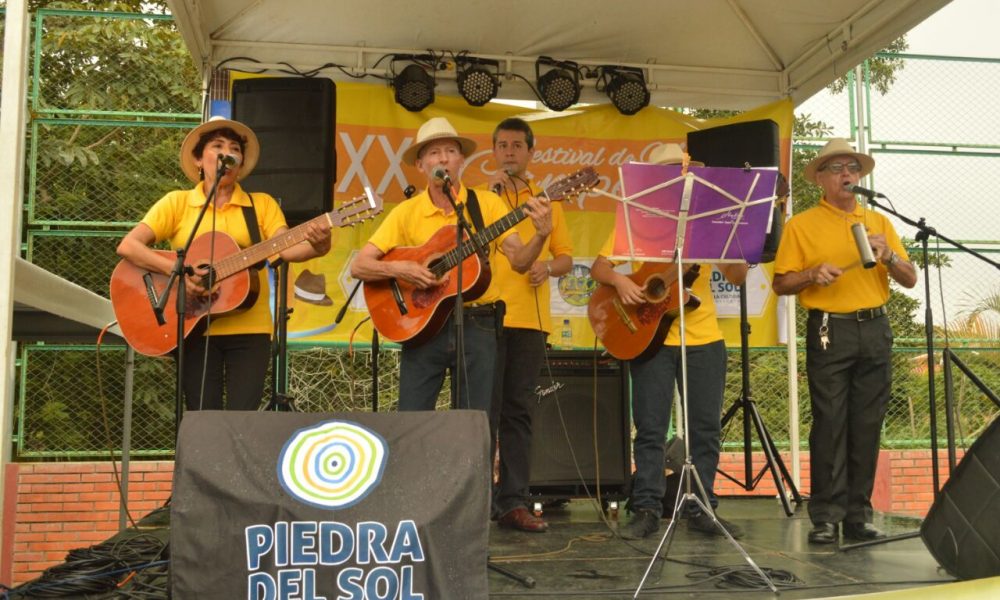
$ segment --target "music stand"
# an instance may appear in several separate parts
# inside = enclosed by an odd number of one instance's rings
[[[629,163],[619,168],[624,197],[620,199],[612,259],[675,263],[677,267],[677,281],[683,281],[685,259],[697,262],[759,262],[771,214],[778,171],[773,168],[739,169]],[[718,520],[701,480],[691,460],[689,435],[684,436],[685,457],[670,522],[633,596],[637,598],[664,546],[667,554],[681,511],[690,501],[711,518],[718,528],[774,593],[778,590],[769,578]],[[688,389],[684,302],[679,303],[679,321],[681,368],[681,404],[685,432],[688,432]]]

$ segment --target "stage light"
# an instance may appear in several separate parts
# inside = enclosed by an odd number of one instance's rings
[[[477,107],[483,106],[498,95],[500,85],[499,78],[499,61],[466,57],[460,57],[456,59],[457,72],[457,85],[461,95],[469,105]],[[492,67],[493,72],[487,67]]]
[[[578,66],[575,62],[567,61],[556,61],[547,57],[539,57],[536,62],[536,77],[539,95],[543,104],[550,109],[556,111],[563,111],[579,101],[581,89],[579,82],[580,75]],[[541,71],[542,66],[549,67],[548,71],[542,76]]]
[[[603,90],[620,113],[624,115],[633,115],[650,103],[650,93],[646,85],[642,70],[637,68],[625,67],[605,66],[600,68],[601,73],[598,85],[598,91]]]
[[[426,67],[415,61],[413,57],[403,56],[395,56],[392,61],[394,97],[396,102],[407,110],[413,112],[421,111],[432,103],[435,97],[434,91],[435,81],[433,76],[428,71],[434,72],[433,66]],[[400,72],[395,75],[395,66],[397,62],[409,61],[411,63]]]

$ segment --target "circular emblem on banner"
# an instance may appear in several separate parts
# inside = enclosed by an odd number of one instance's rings
[[[586,306],[589,300],[591,295],[598,285],[590,276],[590,268],[582,264],[574,264],[570,272],[559,278],[557,287],[560,297],[566,302],[572,306]]]
[[[388,445],[380,435],[355,423],[340,421],[329,421],[296,432],[285,444],[278,459],[278,479],[287,492],[302,502],[319,508],[336,509],[348,507],[362,500],[380,483],[388,454]]]

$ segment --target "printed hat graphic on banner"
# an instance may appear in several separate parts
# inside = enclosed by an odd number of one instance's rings
[[[297,277],[294,284],[294,294],[297,299],[309,303],[321,306],[329,306],[333,304],[332,299],[326,294],[326,279],[324,274],[315,274],[306,268]]]
[[[388,444],[381,435],[354,422],[340,421],[328,421],[296,431],[282,448],[277,465],[278,479],[285,491],[303,503],[322,509],[342,509],[360,502],[380,484],[388,458]]]

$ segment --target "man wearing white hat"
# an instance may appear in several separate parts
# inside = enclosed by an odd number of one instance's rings
[[[642,539],[659,530],[666,490],[664,449],[673,401],[673,392],[681,377],[680,320],[674,320],[661,347],[650,356],[644,355],[629,362],[629,370],[632,386],[632,412],[636,433],[633,444],[636,469],[630,504],[633,515],[629,523],[619,531],[624,539]],[[689,398],[687,404],[691,459],[713,508],[719,503],[713,491],[720,450],[721,417],[727,366],[726,346],[718,322],[710,284],[711,264],[702,264],[690,291],[702,301],[698,308],[685,314],[685,334]],[[612,232],[592,266],[591,277],[600,283],[614,286],[622,302],[627,305],[639,305],[647,302],[643,288],[626,275],[615,270],[613,263],[606,258],[613,253],[614,236]],[[695,506],[687,506],[685,516],[691,530],[710,535],[722,535],[714,520]],[[679,144],[663,144],[652,151],[646,162],[658,164],[681,164],[686,156]],[[745,281],[748,270],[747,263],[715,265],[727,280],[738,285]],[[742,536],[742,528],[719,517],[720,522],[735,539]],[[689,161],[689,165],[704,166],[701,162]],[[639,270],[642,264],[632,264],[633,271]]]
[[[211,209],[199,224],[199,235],[215,230],[229,234],[242,249],[283,233],[287,227],[282,211],[273,197],[265,193],[247,193],[238,182],[252,172],[259,158],[260,147],[254,132],[242,123],[214,116],[188,133],[181,146],[180,161],[182,171],[196,185],[193,189],[170,192],[158,201],[120,243],[117,249],[119,255],[145,270],[169,276],[174,267],[174,260],[151,249],[152,244],[168,241],[175,250],[185,244],[213,186],[218,183]],[[270,354],[270,337],[273,327],[268,301],[267,277],[258,270],[250,276],[259,279],[260,292],[255,303],[247,311],[211,317],[206,333],[191,333],[184,342],[183,386],[187,408],[222,410],[225,389],[225,408],[232,410],[256,410],[261,402]],[[280,252],[281,259],[290,262],[299,262],[328,253],[331,243],[330,226],[312,223],[307,226],[307,241]],[[210,295],[203,282],[209,271],[197,268],[183,279],[190,306]],[[223,159],[230,164],[216,181]]]
[[[811,543],[828,544],[838,542],[841,522],[845,539],[860,541],[875,539],[884,535],[872,525],[871,499],[879,450],[880,432],[890,394],[892,333],[884,304],[889,299],[889,277],[907,289],[916,285],[916,273],[889,219],[858,204],[851,187],[875,168],[874,158],[856,151],[845,139],[832,139],[804,169],[804,176],[824,190],[819,205],[793,217],[786,225],[777,251],[773,289],[779,295],[797,294],[802,305],[809,310],[806,338],[808,375],[813,423],[810,435],[811,489],[808,511],[814,526],[807,537]],[[862,267],[861,253],[851,227],[862,223],[876,263],[871,269]]]
[[[421,246],[443,227],[456,225],[457,217],[446,192],[448,185],[456,203],[462,205],[466,221],[474,226],[475,220],[468,207],[473,195],[479,205],[483,223],[488,226],[509,213],[501,199],[491,191],[470,192],[459,179],[465,160],[475,149],[475,141],[458,135],[447,119],[437,117],[429,120],[420,127],[413,145],[404,152],[403,161],[419,169],[427,179],[427,188],[421,193],[399,204],[383,221],[352,263],[351,275],[362,281],[376,281],[397,278],[419,289],[428,289],[440,283],[426,265],[413,261],[382,261],[382,257],[395,247]],[[461,375],[462,389],[451,391],[458,407],[489,411],[496,358],[496,327],[503,310],[497,285],[492,281],[486,291],[472,302],[464,304],[464,370]],[[418,346],[404,346],[401,356],[399,410],[433,410],[446,372],[457,367],[455,331],[452,314],[437,334]],[[536,229],[536,234],[524,244],[514,229],[507,230],[488,246],[488,255],[492,258],[499,248],[518,272],[527,272],[538,257],[552,228],[551,210],[548,201],[530,198],[524,208]]]

